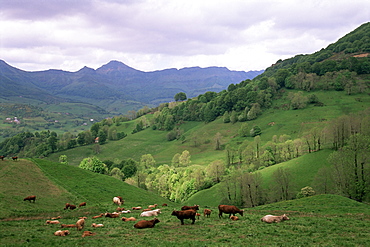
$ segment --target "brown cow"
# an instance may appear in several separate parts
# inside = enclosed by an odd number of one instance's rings
[[[132,210],[141,210],[143,208],[140,206],[136,206],[138,207],[132,207]],[[122,211],[121,209],[120,211]],[[123,210],[124,210],[124,209],[123,208]]]
[[[118,213],[105,213],[105,217],[110,218],[115,218],[119,217],[120,214]]]
[[[3,160],[5,160],[3,159],[7,156],[0,156],[0,159]]]
[[[89,236],[93,236],[97,234],[90,231],[84,231],[82,235],[82,237]]]
[[[61,228],[76,228],[77,227],[76,224],[61,224]]]
[[[73,204],[66,203],[65,208],[64,206],[64,210],[69,209],[73,210],[77,208],[76,205],[71,205]]]
[[[101,213],[100,215],[94,216],[91,218],[94,219],[99,218],[103,216],[105,214]]]
[[[210,217],[212,210],[208,209],[204,209],[204,217]]]
[[[152,219],[154,220],[142,220],[138,222],[133,226],[138,229],[149,228],[153,228],[155,225],[156,224],[160,222],[157,218]]]
[[[180,209],[183,210],[191,210],[189,209],[194,210],[196,211],[199,210],[199,205],[195,205],[193,206],[184,206]]]
[[[234,217],[236,213],[238,213],[242,216],[243,216],[244,210],[241,210],[236,207],[237,206],[225,205],[220,205],[218,206],[219,212],[219,218],[221,218],[223,213],[229,214],[229,219],[231,215],[234,215]]]
[[[51,224],[59,224],[61,223],[57,220],[46,220],[46,223],[44,223],[48,225]]]
[[[136,221],[137,219],[133,217],[125,218],[127,217],[122,217],[121,220],[125,222],[130,221]]]
[[[16,156],[14,156],[12,157],[13,161],[17,161],[18,157]]]
[[[35,202],[36,198],[36,196],[35,195],[29,196],[28,196],[22,200],[27,201],[31,202],[31,201]]]
[[[83,203],[80,203],[78,207],[86,206],[86,202],[81,202]]]
[[[176,211],[174,210],[171,214],[172,216],[176,216],[181,222],[181,225],[184,225],[184,219],[191,219],[192,221],[191,225],[192,224],[194,224],[196,215],[196,211],[194,210],[190,210]]]
[[[236,216],[230,216],[230,219],[234,221],[236,221],[240,219]]]

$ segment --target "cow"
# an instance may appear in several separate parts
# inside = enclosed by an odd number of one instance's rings
[[[90,231],[84,231],[82,235],[82,237],[89,236],[93,236],[97,234]]]
[[[137,207],[132,207],[132,210],[141,210],[143,208],[139,206]]]
[[[76,224],[61,224],[61,228],[76,228],[77,227]]]
[[[123,197],[117,196],[113,198],[113,203],[118,205],[121,206],[121,204],[125,203],[123,202],[125,201],[121,198]]]
[[[5,160],[3,159],[7,156],[0,156],[0,159],[3,160]]]
[[[127,217],[122,217],[121,220],[125,222],[130,221],[136,221],[136,218],[132,217],[126,218]]]
[[[69,209],[73,210],[77,208],[76,205],[71,205],[73,204],[66,203],[65,208],[64,206],[64,210]]]
[[[58,236],[65,236],[70,234],[69,230],[59,230],[53,233],[55,234],[53,235]]]
[[[17,161],[18,157],[16,156],[14,156],[12,157],[13,161]]]
[[[184,225],[184,219],[191,219],[192,221],[191,225],[192,224],[194,224],[196,215],[196,211],[191,209],[189,210],[176,211],[174,210],[171,214],[172,216],[176,216],[181,222],[181,225]]]
[[[164,204],[163,202],[162,207],[167,206],[168,206],[165,202]]]
[[[266,215],[263,217],[261,219],[262,222],[271,223],[277,222],[275,223],[281,222],[286,220],[290,220],[286,214],[284,214],[280,216]]]
[[[210,217],[212,210],[208,209],[204,209],[204,217]]]
[[[61,216],[57,216],[57,217],[50,218],[53,220],[61,219],[62,217]]]
[[[85,223],[85,219],[83,218],[81,219],[80,219],[76,222],[76,226],[77,230],[82,230],[84,227]]]
[[[116,212],[119,212],[125,210],[125,208],[123,207],[117,207],[116,210]]]
[[[80,203],[78,207],[81,208],[79,207],[86,206],[86,202],[81,202],[83,203]]]
[[[120,213],[112,212],[114,213],[105,213],[105,215],[104,213],[105,217],[110,218],[115,218],[119,217]]]
[[[30,195],[32,196],[28,196],[23,199],[23,201],[27,201],[31,202],[31,201],[35,202],[36,198],[36,196],[34,195]]]
[[[51,224],[59,224],[61,223],[57,220],[46,220],[46,223],[44,223],[48,225]]]
[[[236,221],[240,219],[236,216],[230,216],[230,219],[234,221]]]
[[[154,210],[146,211],[141,213],[140,216],[143,217],[148,217],[157,216],[159,216],[157,215],[161,213],[160,209],[156,209]]]
[[[155,225],[156,224],[160,222],[159,219],[155,218],[152,220],[142,220],[138,222],[134,225],[135,228],[140,229],[149,228],[153,228]]]
[[[91,227],[98,228],[98,227],[102,227],[105,225],[101,224],[92,223]]]
[[[155,204],[153,205],[149,205],[148,208],[153,209],[157,207],[158,205],[159,204]]]
[[[241,210],[236,207],[237,206],[225,205],[220,205],[218,206],[219,212],[219,218],[221,218],[223,213],[229,214],[229,218],[232,215],[234,215],[238,213],[242,216],[243,216],[244,210]]]
[[[196,211],[199,210],[199,205],[195,205],[193,206],[184,206],[180,209],[183,210],[190,210],[191,209]]]
[[[100,215],[94,216],[91,218],[94,219],[99,218],[103,216],[105,214],[101,213]]]

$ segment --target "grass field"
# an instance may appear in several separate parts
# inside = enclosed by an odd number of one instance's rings
[[[179,210],[182,205],[168,202],[164,199],[107,176],[96,174],[77,168],[41,160],[30,161],[21,159],[17,162],[3,161],[0,172],[2,185],[0,189],[1,194],[0,225],[0,246],[249,246],[370,246],[370,206],[337,195],[319,195],[302,199],[282,202],[251,208],[246,208],[243,216],[239,216],[239,221],[232,221],[226,217],[219,219],[217,208],[213,206],[209,207],[212,211],[211,218],[201,216],[192,226],[189,220],[185,220],[185,225],[180,225],[180,221],[170,214],[174,208]],[[135,222],[124,222],[117,218],[104,218],[91,219],[96,214],[115,211],[116,206],[111,203],[112,195],[122,195],[126,201],[123,207],[144,206],[155,203],[169,203],[169,207],[161,207],[162,213],[157,217],[161,221],[153,228],[139,230],[132,227]],[[69,228],[71,234],[65,237],[57,237],[52,234],[60,229],[60,225],[45,225],[46,220],[61,215],[61,224],[74,224],[81,215],[87,217],[84,230],[92,231],[97,235],[81,238],[82,232]],[[289,221],[273,224],[267,224],[260,221],[261,217],[267,214],[279,215],[285,213],[291,217]],[[65,202],[76,202],[87,201],[87,206],[73,211],[63,210]],[[23,197],[31,193],[39,196],[35,203],[23,202]],[[133,212],[125,216],[132,216],[138,219],[151,219],[154,217],[139,217],[139,212]],[[91,223],[103,223],[104,227],[94,229]],[[205,204],[199,202],[201,211],[205,208]]]

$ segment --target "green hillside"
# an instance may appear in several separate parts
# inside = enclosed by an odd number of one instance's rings
[[[189,220],[185,220],[185,225],[180,225],[180,221],[171,214],[173,208],[178,209],[184,204],[169,203],[169,207],[161,207],[162,212],[157,218],[161,221],[153,228],[140,230],[133,227],[136,222],[124,222],[120,220],[121,216],[115,219],[103,217],[92,220],[92,216],[107,212],[113,212],[116,207],[111,201],[112,195],[122,195],[126,201],[123,206],[128,209],[132,206],[145,206],[154,203],[169,202],[153,194],[126,184],[116,179],[70,166],[39,159],[33,160],[21,159],[15,162],[6,160],[1,162],[1,193],[0,228],[1,246],[69,246],[73,245],[106,246],[231,246],[244,246],[248,244],[254,246],[273,246],[277,243],[283,243],[288,246],[368,246],[370,242],[369,224],[370,220],[370,206],[336,195],[321,195],[269,204],[252,208],[245,208],[244,216],[238,215],[239,221],[232,221],[226,217],[219,218],[216,206],[200,205],[201,212],[206,207],[213,210],[209,219],[201,215],[192,226]],[[70,235],[63,237],[53,236],[54,232],[61,229],[60,225],[46,225],[46,220],[60,215],[60,224],[75,224],[79,217],[86,216],[84,231],[91,231],[96,235],[82,238],[82,232],[69,227]],[[290,220],[281,223],[269,224],[260,221],[261,217],[267,214],[281,215],[287,213]],[[62,209],[66,201],[76,203],[86,201],[88,206],[71,211]],[[38,197],[35,203],[23,202],[23,196],[35,193]],[[139,212],[133,212],[122,216],[149,220],[154,217],[139,217]],[[105,225],[100,228],[92,228],[91,223],[99,223]]]
[[[21,159],[17,161],[6,160],[1,162],[0,170],[1,178],[0,197],[2,206],[0,210],[0,219],[9,217],[13,218],[38,215],[45,217],[49,217],[59,213],[67,216],[71,214],[63,210],[65,203],[68,203],[77,205],[82,202],[87,202],[87,207],[83,209],[83,213],[96,214],[103,212],[107,212],[114,211],[116,207],[112,203],[113,196],[122,196],[128,208],[140,205],[144,206],[154,204],[171,203],[167,200],[156,195],[130,185],[109,176],[98,174],[68,165],[61,164],[39,159],[33,160],[27,160]],[[23,202],[23,198],[30,195],[37,195],[36,208],[33,203]]]

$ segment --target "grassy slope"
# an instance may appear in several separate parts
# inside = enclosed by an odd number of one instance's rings
[[[112,197],[120,195],[126,200],[126,205],[130,207],[139,205],[171,203],[167,200],[156,195],[129,185],[112,177],[94,173],[75,167],[38,159],[34,162],[21,159],[15,162],[8,160],[1,162],[1,179],[0,196],[2,205],[14,205],[10,207],[5,206],[0,208],[0,218],[20,216],[31,214],[58,214],[63,213],[63,208],[66,202],[73,204],[78,204],[84,201],[88,203],[86,209],[95,213],[103,211],[112,211],[116,208],[112,202]],[[37,211],[32,203],[22,202],[23,198],[34,193],[37,197]]]
[[[292,176],[293,187],[298,191],[302,188],[306,186],[311,186],[314,178],[320,168],[329,165],[325,158],[332,152],[329,150],[323,150],[318,152],[305,155],[289,161],[272,166],[266,168],[257,172],[262,175],[263,181],[262,185],[265,190],[269,190],[269,184],[271,183],[272,177],[273,172],[280,167],[286,168]],[[188,199],[185,203],[190,205],[197,204],[210,206],[215,207],[223,201],[223,196],[219,193],[219,189],[222,183],[216,185],[209,189],[201,191],[197,193]]]
[[[113,211],[115,207],[110,201],[112,195],[123,193],[126,201],[124,206],[143,204],[157,200],[163,202],[158,197],[135,188],[107,176],[96,174],[73,167],[49,162],[44,160],[35,160],[36,164],[22,159],[17,162],[7,161],[2,162],[1,179],[5,186],[1,186],[0,237],[2,246],[71,246],[75,245],[104,246],[119,246],[123,244],[129,246],[245,246],[246,244],[254,246],[273,246],[283,243],[288,246],[369,246],[370,242],[370,206],[337,195],[321,195],[297,200],[287,201],[246,209],[243,217],[238,221],[232,221],[226,218],[218,219],[216,207],[210,207],[213,212],[210,218],[201,217],[192,226],[187,219],[182,227],[179,221],[171,215],[172,208],[181,206],[175,204],[162,208],[162,213],[158,217],[161,222],[151,229],[140,230],[133,228],[134,222],[123,222],[119,219],[99,218],[94,220],[90,217],[108,208]],[[76,222],[79,216],[87,216],[84,230],[92,231],[97,234],[91,237],[81,238],[82,233],[70,228],[71,235],[64,237],[52,236],[55,231],[60,229],[60,225],[45,225],[45,220],[61,214],[60,222],[64,224],[72,224]],[[291,220],[277,224],[265,224],[259,220],[263,215],[270,214],[280,215],[287,212]],[[88,203],[87,207],[70,212],[62,210],[64,202],[69,199],[76,202],[84,198]],[[23,202],[22,197],[30,193],[35,194],[40,193],[40,199],[35,203]],[[11,211],[11,218],[20,217],[15,220],[2,219],[6,210]],[[94,222],[104,224],[104,227],[95,229],[90,226]],[[132,216],[141,219],[136,212],[126,216]]]

